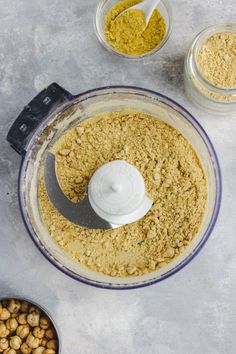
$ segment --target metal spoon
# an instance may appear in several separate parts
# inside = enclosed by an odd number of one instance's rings
[[[160,0],[145,0],[140,3],[129,8],[121,12],[118,16],[122,15],[126,12],[130,10],[140,10],[144,12],[146,20],[146,25],[148,25],[150,19],[153,13],[153,12],[157,6],[159,4]]]

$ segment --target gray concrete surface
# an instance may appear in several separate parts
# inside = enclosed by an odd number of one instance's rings
[[[0,0],[0,226],[0,296],[15,294],[33,298],[51,311],[62,332],[63,354],[232,354],[236,352],[236,300],[236,182],[236,115],[227,115],[220,117],[204,113],[193,106],[186,98],[183,87],[183,57],[193,36],[206,26],[217,23],[236,20],[236,0],[202,0],[194,1],[180,0],[172,1],[173,11],[173,32],[169,41],[159,54],[138,62],[124,60],[105,51],[98,42],[93,31],[93,17],[97,1],[67,0]],[[159,284],[139,290],[122,292],[96,289],[76,282],[63,274],[48,263],[34,246],[25,229],[20,216],[17,200],[17,180],[20,158],[8,145],[5,140],[7,130],[24,105],[41,89],[55,80],[73,93],[109,84],[125,84],[136,85],[159,91],[178,101],[194,114],[212,139],[219,157],[223,174],[223,198],[220,217],[209,241],[201,253],[188,266],[173,277]]]

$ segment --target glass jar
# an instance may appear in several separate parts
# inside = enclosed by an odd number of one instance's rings
[[[184,83],[187,96],[196,104],[202,108],[208,111],[221,114],[227,112],[232,112],[236,111],[236,88],[220,88],[213,85],[203,77],[199,68],[197,59],[199,51],[208,38],[217,33],[224,32],[231,32],[236,33],[236,24],[219,24],[207,28],[198,34],[191,44],[190,48],[185,57],[184,74]]]
[[[105,20],[108,13],[111,8],[122,0],[101,0],[98,4],[96,11],[94,20],[94,24],[95,32],[99,41],[103,46],[105,48],[109,51],[114,53],[120,56],[130,59],[135,59],[145,57],[154,54],[162,48],[169,38],[171,32],[172,26],[172,15],[171,8],[169,4],[168,0],[161,0],[158,5],[157,8],[160,13],[163,17],[165,21],[166,26],[166,30],[165,35],[161,42],[152,50],[140,55],[130,55],[120,52],[113,48],[107,40],[104,32],[105,24]]]

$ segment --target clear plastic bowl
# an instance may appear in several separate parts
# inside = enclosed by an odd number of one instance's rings
[[[166,24],[166,32],[164,37],[160,44],[156,46],[153,50],[140,55],[129,55],[118,51],[110,45],[106,38],[104,31],[106,15],[111,8],[122,0],[101,0],[98,5],[96,11],[94,20],[94,24],[95,32],[100,43],[109,51],[123,57],[130,59],[136,59],[145,57],[154,54],[160,50],[168,40],[171,33],[172,25],[172,13],[170,5],[168,0],[164,0],[160,1],[157,7],[158,11],[160,12],[164,19]]]
[[[69,276],[84,283],[103,288],[114,289],[128,289],[146,286],[161,281],[174,274],[190,262],[199,252],[212,232],[219,212],[221,197],[221,177],[219,164],[215,151],[209,138],[203,129],[191,114],[174,101],[158,93],[143,88],[116,86],[114,87],[100,88],[86,92],[74,97],[47,118],[32,137],[26,149],[24,158],[22,160],[19,177],[19,200],[22,216],[29,233],[36,245],[45,257],[55,266]],[[48,150],[67,130],[85,120],[99,113],[110,112],[128,108],[147,113],[160,118],[177,129],[185,136],[195,149],[202,163],[207,179],[208,199],[204,218],[200,230],[187,249],[170,263],[159,270],[141,276],[121,278],[108,276],[92,271],[81,266],[63,253],[59,247],[55,244],[41,218],[38,200],[38,190],[41,167]]]

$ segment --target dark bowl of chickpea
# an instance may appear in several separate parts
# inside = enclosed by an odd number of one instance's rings
[[[30,300],[15,297],[13,298],[6,298],[0,299],[0,353],[7,354],[59,354],[61,351],[58,330],[53,320],[46,310],[34,302]]]

